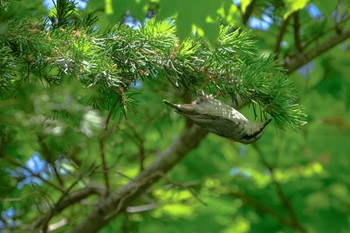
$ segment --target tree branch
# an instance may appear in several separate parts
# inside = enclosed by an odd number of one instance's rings
[[[96,187],[88,187],[69,193],[67,193],[61,196],[61,197],[49,214],[45,215],[41,218],[34,222],[31,228],[33,230],[37,229],[44,225],[47,225],[50,219],[54,216],[58,214],[65,209],[74,204],[88,197],[89,196],[95,194],[100,195],[103,193]]]
[[[294,23],[293,21],[294,33],[294,38],[295,46],[297,53],[303,52],[302,51],[303,49],[300,40],[300,24],[299,15],[299,11],[296,11],[293,15]]]
[[[151,203],[149,204],[137,206],[131,206],[127,207],[126,212],[129,213],[137,213],[149,211],[156,209],[156,208],[160,206],[156,203]]]
[[[271,164],[270,165],[266,159],[265,159],[263,154],[259,147],[258,147],[256,143],[254,143],[253,146],[255,148],[259,155],[263,164],[264,164],[269,171],[271,175],[272,182],[275,187],[278,196],[280,200],[288,212],[291,221],[288,225],[292,227],[302,233],[306,233],[306,230],[302,227],[297,218],[297,216],[295,212],[293,207],[286,196],[281,186],[277,180],[275,174],[274,169]]]
[[[35,173],[30,169],[23,165],[15,159],[12,158],[4,154],[0,154],[0,158],[1,158],[10,163],[25,170],[30,173],[31,176],[39,178],[42,182],[47,184],[52,187],[58,190],[63,193],[65,192],[63,188],[42,177],[40,174],[41,173]]]
[[[91,195],[95,194],[97,195],[101,195],[104,193],[104,189],[103,192],[100,188],[96,187],[86,187],[70,193],[65,196],[57,206],[55,210],[55,214],[59,213],[60,212],[70,206],[86,198]]]
[[[108,195],[110,190],[108,167],[107,167],[105,155],[105,149],[104,142],[105,136],[101,136],[99,140],[100,151],[100,155],[102,163],[102,167],[104,180],[106,188],[105,196],[106,195]],[[119,103],[118,95],[115,96],[117,96],[110,110],[106,119],[104,129],[104,133],[107,133],[110,120],[117,106],[118,101]]]
[[[85,220],[70,231],[70,233],[76,233],[80,232],[89,233],[95,233],[100,229],[111,219],[125,210],[134,199],[162,177],[167,172],[177,164],[185,155],[198,146],[201,141],[205,138],[208,132],[194,125],[189,128],[185,128],[183,132],[165,151],[161,152],[153,163],[139,174],[135,179],[116,192],[112,193],[103,201],[96,208]]]
[[[126,121],[125,122],[128,127],[129,127],[132,132],[133,135],[129,138],[134,141],[137,145],[139,150],[140,164],[140,171],[144,170],[145,151],[144,140],[136,130],[134,126]]]
[[[53,160],[55,157],[51,152],[48,146],[44,140],[46,138],[39,135],[37,135],[38,139],[39,142],[43,150],[42,156],[43,155],[46,159],[47,163],[49,163],[52,167],[55,175],[59,183],[63,190],[64,188],[64,182],[59,173],[59,172],[56,167],[56,160],[53,161]]]
[[[183,158],[191,151],[196,148],[209,132],[193,124],[189,125],[191,126],[185,125],[184,129],[180,136],[168,147],[164,151],[159,153],[157,157],[150,166],[140,172],[138,176],[130,181],[130,182],[120,189],[110,194],[106,199],[102,200],[96,208],[90,215],[86,217],[84,221],[68,232],[70,233],[78,233],[82,232],[87,233],[96,233],[112,219],[122,212],[126,210],[128,206],[132,203],[135,198],[147,190],[147,189],[161,178],[169,171]],[[247,105],[247,102],[243,102],[239,101],[234,107],[238,110]]]
[[[247,204],[251,206],[257,210],[268,214],[284,225],[293,227],[291,221],[287,218],[282,215],[278,212],[264,204],[259,201],[258,201],[253,198],[248,196],[241,192],[231,192],[230,194],[236,198],[240,199],[241,200]]]
[[[109,181],[108,170],[106,162],[105,155],[104,138],[102,137],[100,137],[99,141],[100,151],[100,155],[102,163],[102,170],[106,189],[106,193],[104,194],[108,195],[109,193],[110,188]]]
[[[243,17],[243,24],[246,25],[248,21],[254,10],[255,4],[256,4],[256,0],[252,0],[250,4],[247,7],[245,13],[244,12],[242,19]]]
[[[294,57],[289,59],[286,59],[284,66],[284,68],[288,71],[285,73],[290,74],[302,66],[306,64],[316,57],[320,55],[349,38],[350,38],[350,28],[346,30],[345,30],[340,34],[335,35],[323,43],[315,47],[307,53],[302,54],[298,54]]]
[[[281,47],[281,43],[283,39],[284,34],[285,34],[289,19],[290,19],[290,16],[288,16],[284,21],[283,19],[279,32],[279,34],[278,34],[275,46],[274,53],[276,53],[278,55],[280,51]]]
[[[199,202],[204,205],[207,206],[208,204],[199,197],[196,192],[187,185],[185,184],[179,183],[164,175],[163,178],[171,184],[171,186],[175,187],[179,187],[184,189],[190,192],[193,197]]]

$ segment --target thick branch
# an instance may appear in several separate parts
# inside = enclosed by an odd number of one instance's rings
[[[298,54],[294,57],[289,60],[286,61],[284,67],[287,71],[287,75],[293,72],[302,66],[306,64],[312,60],[316,57],[320,55],[349,38],[350,38],[350,29],[342,31],[342,34],[338,34],[332,37],[328,40],[321,44],[315,47],[307,53],[302,54]]]
[[[45,215],[37,221],[35,221],[32,227],[32,230],[37,229],[43,225],[43,224],[47,224],[48,222],[53,216],[58,214],[65,209],[69,207],[94,194],[102,195],[103,192],[99,188],[95,187],[87,187],[89,188],[85,188],[69,193],[67,193],[55,206],[51,213],[47,215]]]
[[[101,195],[105,192],[97,187],[88,187],[70,193],[66,196],[64,198],[59,204],[56,208],[55,213],[56,214],[60,212],[70,206],[88,197],[89,196],[94,194]]]
[[[164,151],[158,155],[157,159],[147,168],[140,173],[135,179],[119,190],[111,194],[102,202],[96,208],[85,220],[69,232],[73,233],[83,232],[86,233],[95,233],[100,229],[111,219],[125,210],[134,199],[157,181],[188,153],[199,145],[203,138],[209,133],[198,127],[193,125],[190,129],[185,128],[184,132]]]

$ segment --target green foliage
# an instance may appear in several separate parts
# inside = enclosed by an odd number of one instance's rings
[[[287,9],[286,12],[283,17],[285,18],[289,17],[292,13],[305,7],[309,0],[299,0],[295,1],[289,0],[284,0],[284,2],[286,6]]]
[[[14,66],[13,59],[10,54],[4,61],[4,79],[8,81],[3,84],[3,89],[12,89],[15,93],[18,84],[24,80],[31,83],[40,80],[44,86],[61,84],[65,79],[71,76],[81,80],[87,87],[92,88],[96,87],[102,97],[90,97],[92,105],[101,109],[108,109],[115,99],[115,95],[120,96],[121,103],[127,103],[125,91],[133,84],[146,79],[154,79],[167,78],[174,85],[179,88],[185,87],[191,90],[196,90],[206,80],[214,80],[208,85],[212,93],[218,91],[229,94],[235,99],[237,95],[244,100],[251,100],[261,105],[263,114],[268,113],[275,118],[278,125],[288,123],[293,126],[299,126],[302,121],[302,114],[298,106],[293,102],[296,98],[291,82],[286,78],[275,64],[271,56],[267,57],[260,55],[246,33],[228,33],[228,28],[222,28],[220,34],[220,43],[212,50],[207,44],[197,38],[190,39],[179,45],[174,34],[175,28],[168,22],[158,23],[152,19],[145,27],[135,30],[125,26],[117,26],[109,31],[110,36],[103,38],[93,34],[89,35],[87,31],[77,31],[74,27],[50,32],[44,32],[41,25],[36,25],[32,27],[31,23],[21,23],[9,22],[8,27],[3,40],[4,50],[11,49],[22,56],[16,62],[16,66],[21,68],[23,76],[22,80],[16,80],[9,70]],[[128,106],[124,104],[123,108],[127,110]],[[30,36],[24,36],[29,32]]]
[[[57,0],[57,2],[53,2],[55,7],[54,10],[56,11],[51,13],[53,14],[53,15],[49,17],[52,27],[57,27],[55,28],[63,27],[66,25],[68,25],[68,21],[70,18],[70,17],[74,12],[76,8],[75,5],[76,3],[71,1],[61,0]]]
[[[42,1],[40,0],[35,0],[28,2],[28,1],[6,0],[1,0],[0,3],[0,21],[1,23],[7,20],[17,18],[17,19],[21,19],[24,17],[34,17],[43,16],[47,13],[44,6],[42,5]]]
[[[167,174],[150,174],[163,178],[157,184],[144,190],[130,201],[126,201],[132,193],[126,193],[114,209],[127,202],[125,212],[108,222],[100,232],[201,232],[306,232],[310,233],[347,232],[349,228],[349,217],[350,184],[349,177],[350,101],[348,70],[349,65],[348,41],[313,59],[309,64],[303,58],[320,45],[333,43],[328,38],[345,35],[350,22],[346,20],[348,5],[346,1],[327,4],[323,1],[312,1],[322,11],[322,16],[314,17],[309,12],[305,1],[241,1],[239,6],[227,1],[177,1],[90,1],[86,10],[76,10],[74,1],[58,1],[55,8],[48,12],[35,1],[0,1],[0,183],[0,231],[46,231],[62,224],[55,232],[67,232],[84,221],[90,212],[105,213],[99,206],[111,196],[118,196],[127,183],[137,186],[137,176],[159,159],[160,155],[176,150],[185,151],[191,142],[184,142],[184,148],[172,148],[182,138],[177,135],[189,133],[192,128],[191,124],[161,104],[164,98],[188,103],[199,88],[204,87],[206,93],[219,94],[221,100],[231,102],[247,101],[249,106],[239,110],[250,119],[272,118],[281,131],[269,126],[260,140],[254,145],[242,145],[210,134]],[[262,11],[274,20],[266,31],[247,30],[243,19],[246,15],[262,18]],[[145,14],[156,13],[166,21],[152,19],[135,28],[120,23],[112,26],[105,23],[127,19],[126,8],[137,19],[142,20]],[[295,58],[302,68],[287,76],[280,63],[287,69]],[[226,26],[219,26],[215,18],[219,15]],[[306,121],[304,111],[308,116],[308,124],[296,130]],[[51,18],[37,18],[44,13]],[[101,16],[100,22],[91,12]],[[166,18],[177,15],[173,21]],[[237,24],[243,27],[234,31]],[[282,35],[283,43],[277,38]],[[285,23],[287,30],[282,32]]]
[[[139,21],[143,22],[148,15],[156,13],[158,18],[163,19],[174,17],[176,18],[177,34],[182,41],[189,37],[195,31],[201,36],[211,43],[215,43],[219,33],[218,29],[220,22],[227,22],[232,26],[238,27],[242,25],[241,19],[246,17],[245,14],[251,14],[246,9],[252,4],[256,4],[255,1],[247,0],[242,0],[235,4],[231,1],[223,0],[218,1],[206,0],[198,0],[194,1],[178,0],[174,1],[170,0],[165,0],[123,1],[117,0],[105,1],[104,6],[101,1],[94,0],[89,1],[88,8],[91,11],[99,10],[105,12],[100,16],[104,19],[100,23],[100,28],[105,28],[107,24],[114,24],[116,20],[123,19],[128,15],[130,15]],[[284,19],[290,16],[292,13],[305,7],[309,0],[299,0],[297,1],[285,0],[283,1],[260,1],[259,4],[265,7],[274,6],[278,7],[283,6],[281,13]]]

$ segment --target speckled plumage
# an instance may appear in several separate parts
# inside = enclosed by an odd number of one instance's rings
[[[189,118],[196,124],[217,135],[228,138],[232,140],[246,144],[252,143],[257,140],[262,136],[264,128],[268,125],[271,120],[269,120],[263,123],[251,122],[243,115],[235,109],[228,105],[216,99],[211,95],[207,95],[202,91],[198,91],[197,95],[197,99],[190,104],[173,104],[166,100],[162,101],[176,110],[180,114]]]

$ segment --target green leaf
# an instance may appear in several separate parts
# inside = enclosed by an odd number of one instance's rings
[[[285,4],[286,8],[285,12],[283,16],[284,20],[285,19],[289,16],[296,11],[301,9],[304,8],[309,1],[310,0],[283,0]]]
[[[242,13],[244,14],[245,13],[247,8],[252,1],[253,0],[242,0],[240,1]]]
[[[160,19],[172,16],[176,16],[177,33],[180,39],[183,40],[188,37],[193,33],[194,29],[198,32],[199,30],[199,35],[205,37],[211,44],[215,41],[218,35],[219,31],[219,25],[216,18],[217,18],[218,12],[222,5],[220,1],[204,0],[205,1],[197,0],[192,1],[180,0],[175,2],[168,0],[163,0],[159,2],[160,6],[159,15]],[[196,9],[195,11],[192,9]]]

